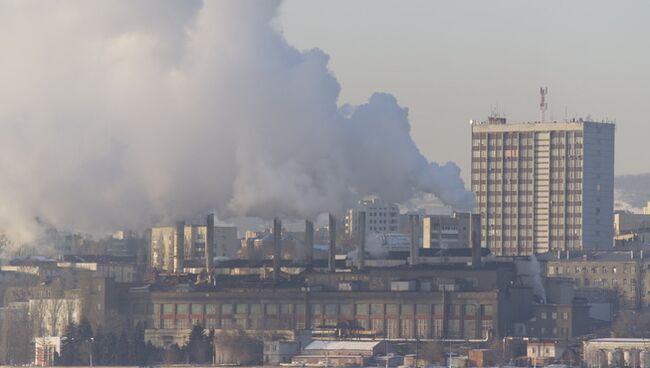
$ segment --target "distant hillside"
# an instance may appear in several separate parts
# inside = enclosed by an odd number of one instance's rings
[[[650,198],[650,173],[646,173],[644,174],[615,176],[615,202],[621,206],[618,207],[625,207],[624,204],[626,204],[630,207],[637,208],[643,207]]]

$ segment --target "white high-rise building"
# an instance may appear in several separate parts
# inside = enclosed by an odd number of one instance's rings
[[[481,216],[482,244],[490,249],[494,254],[506,256],[527,255],[555,250],[605,249],[612,246],[613,191],[614,169],[614,144],[615,124],[583,121],[506,124],[505,118],[490,118],[487,122],[472,123],[472,163],[471,182]]]
[[[344,221],[345,223],[345,234],[351,237],[356,236],[358,229],[358,212],[366,212],[366,231],[378,233],[394,233],[398,232],[399,226],[399,207],[397,204],[384,202],[378,199],[360,201],[356,208],[347,210]]]

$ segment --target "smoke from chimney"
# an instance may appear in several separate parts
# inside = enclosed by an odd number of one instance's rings
[[[277,28],[279,2],[211,1],[163,2],[152,11],[148,3],[116,0],[108,3],[84,2],[69,4],[22,1],[1,10],[0,36],[3,52],[0,62],[0,123],[3,131],[0,140],[3,174],[7,179],[0,186],[0,230],[18,243],[36,241],[44,226],[96,233],[122,228],[143,228],[177,218],[191,218],[215,209],[221,220],[233,216],[312,218],[327,212],[340,213],[365,195],[376,195],[387,201],[401,203],[422,192],[433,193],[445,203],[460,209],[473,207],[473,195],[465,189],[457,164],[428,162],[411,138],[408,111],[390,94],[376,93],[360,106],[339,106],[340,85],[328,68],[329,55],[318,49],[301,51],[290,45]]]

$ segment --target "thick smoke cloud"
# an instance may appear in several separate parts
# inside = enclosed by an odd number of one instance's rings
[[[361,106],[338,106],[339,84],[327,67],[328,56],[319,49],[300,51],[289,45],[277,28],[278,1],[174,1],[46,2],[21,0],[0,2],[0,123],[3,129],[0,138],[0,230],[19,242],[31,240],[43,225],[94,232],[148,226],[157,222],[190,217],[216,208],[220,216],[311,217],[326,211],[339,211],[362,196],[373,195],[401,203],[419,192],[432,192],[445,202],[459,208],[472,207],[473,197],[465,189],[456,164],[439,165],[425,160],[411,138],[407,113],[390,94],[377,93]]]

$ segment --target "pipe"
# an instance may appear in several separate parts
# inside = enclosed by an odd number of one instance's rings
[[[279,274],[280,270],[281,248],[281,229],[282,227],[281,222],[278,218],[274,218],[273,223],[273,277],[274,281],[277,281]]]
[[[329,250],[328,262],[329,272],[336,272],[336,261],[335,257],[336,253],[336,219],[330,212],[329,217]]]
[[[469,214],[469,234],[470,244],[472,251],[472,268],[479,268],[482,266],[480,238],[475,234],[474,215],[471,211]]]
[[[363,270],[365,265],[365,253],[366,231],[366,212],[362,210],[359,214],[358,219],[359,223],[358,228],[358,270]]]
[[[410,249],[410,265],[412,266],[418,263],[419,239],[419,215],[415,214],[409,215],[411,244]]]
[[[306,258],[306,262],[309,266],[313,261],[313,255],[314,233],[314,226],[312,221],[306,220],[305,223],[305,236]]]
[[[206,238],[205,249],[205,263],[206,271],[210,272],[213,266],[214,252],[214,246],[215,248],[214,239],[214,214],[209,214],[207,218]]]
[[[182,273],[184,270],[185,241],[185,221],[178,221],[176,225],[176,245],[174,253],[174,273]]]

